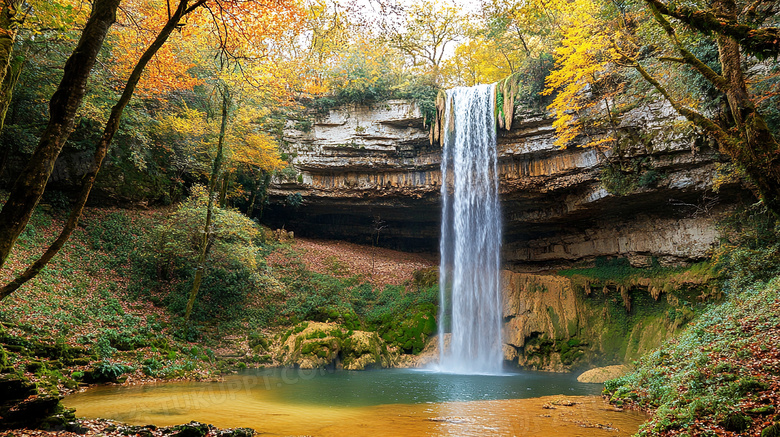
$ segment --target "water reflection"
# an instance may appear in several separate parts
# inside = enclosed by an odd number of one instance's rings
[[[268,435],[306,435],[327,436],[360,435],[382,436],[453,435],[556,435],[560,426],[567,427],[564,435],[628,435],[596,428],[581,428],[586,423],[613,424],[615,428],[635,431],[644,418],[641,414],[608,412],[598,397],[579,397],[575,406],[543,410],[542,405],[556,401],[560,397],[525,399],[518,398],[565,393],[580,395],[593,394],[599,387],[580,384],[570,378],[547,374],[527,374],[507,376],[465,376],[401,370],[366,372],[343,372],[278,370],[231,375],[221,383],[170,383],[125,387],[98,387],[65,398],[66,406],[77,409],[78,416],[110,418],[133,424],[171,425],[196,420],[220,427],[251,427]]]
[[[444,403],[431,408],[432,419],[438,426],[434,431],[434,435],[449,436],[520,435],[526,437],[538,437],[555,435],[578,436],[629,436],[636,432],[645,416],[635,412],[616,412],[603,402],[600,397],[550,397],[533,399],[488,401],[460,403]],[[559,400],[564,404],[574,404],[569,406],[551,405]],[[555,409],[543,408],[547,404]]]

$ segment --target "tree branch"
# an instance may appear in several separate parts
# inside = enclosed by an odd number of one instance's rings
[[[727,80],[722,76],[717,73],[686,49],[677,36],[676,32],[669,21],[665,19],[658,9],[654,5],[654,0],[645,0],[655,19],[665,31],[670,38],[677,49],[680,53],[685,63],[690,65],[721,91],[726,92],[729,87]]]
[[[693,28],[706,34],[715,33],[725,35],[734,39],[742,46],[744,50],[760,58],[773,57],[777,58],[780,54],[780,28],[774,27],[755,28],[738,22],[734,20],[728,20],[720,18],[712,11],[704,11],[684,6],[670,5],[660,0],[644,0],[653,6],[662,14],[673,17]]]

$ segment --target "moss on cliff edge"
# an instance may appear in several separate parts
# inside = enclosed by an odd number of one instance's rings
[[[719,295],[713,270],[709,264],[699,264],[687,267],[662,267],[654,260],[648,268],[632,267],[627,259],[608,260],[600,259],[593,265],[562,271],[557,275],[531,275],[515,274],[510,281],[516,289],[510,300],[515,299],[509,312],[512,325],[516,332],[508,342],[516,348],[514,358],[521,367],[561,371],[585,366],[630,363],[674,335],[704,307],[704,303]]]

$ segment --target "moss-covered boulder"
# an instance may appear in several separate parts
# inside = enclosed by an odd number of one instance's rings
[[[390,349],[384,341],[374,332],[354,331],[335,323],[305,322],[292,328],[281,335],[276,345],[277,349],[277,358],[284,366],[295,366],[307,369],[323,367],[334,365],[347,370],[361,370],[372,367],[392,367],[397,360],[398,354]]]
[[[4,368],[4,367],[8,366],[8,355],[4,348],[0,345],[0,369]]]
[[[49,391],[22,377],[11,375],[2,375],[0,379],[0,429],[34,428],[49,429],[67,429],[67,425],[76,419],[72,410],[65,409],[60,403],[61,397],[56,391]]]
[[[434,334],[437,330],[436,315],[436,308],[432,305],[425,305],[412,312],[409,316],[399,320],[389,321],[382,331],[382,337],[387,343],[397,345],[404,353],[419,354],[424,348],[430,336]]]

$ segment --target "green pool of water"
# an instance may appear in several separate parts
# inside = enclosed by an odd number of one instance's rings
[[[239,380],[257,384],[258,389],[268,391],[268,395],[280,402],[320,405],[357,406],[370,406],[386,404],[406,404],[530,398],[553,395],[598,395],[601,391],[600,385],[578,383],[575,376],[540,372],[512,373],[498,376],[480,375],[459,375],[417,370],[397,369],[370,371],[345,371],[274,369],[257,372],[247,372],[233,377],[229,381]]]
[[[316,435],[320,436],[355,435],[483,435],[487,432],[496,435],[552,435],[550,426],[570,426],[577,430],[576,423],[598,419],[605,423],[621,422],[620,428],[630,430],[629,434],[617,434],[613,431],[606,435],[630,435],[646,417],[633,413],[611,412],[598,396],[602,385],[581,384],[571,375],[529,372],[492,376],[455,375],[413,370],[341,371],[284,369],[246,370],[217,382],[185,382],[122,386],[100,386],[66,397],[63,404],[75,409],[78,416],[90,418],[107,418],[138,425],[152,424],[166,426],[195,420],[221,427],[251,427],[267,435]],[[567,418],[553,420],[556,410],[542,409],[543,404],[552,402],[564,395],[578,400],[578,407],[561,407]],[[589,428],[588,433],[579,434],[566,431],[566,435],[601,435]]]

